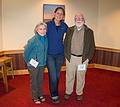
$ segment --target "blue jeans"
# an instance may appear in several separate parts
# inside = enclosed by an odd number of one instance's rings
[[[63,54],[59,54],[57,55],[47,55],[47,63],[49,78],[49,86],[50,92],[52,99],[59,97],[58,96],[58,88],[60,73],[61,67],[64,61],[64,55]]]

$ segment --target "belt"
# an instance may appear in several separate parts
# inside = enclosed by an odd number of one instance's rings
[[[71,55],[78,57],[82,57],[82,55],[76,55],[71,53]]]

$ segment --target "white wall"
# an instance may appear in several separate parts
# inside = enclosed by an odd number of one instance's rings
[[[2,5],[0,9],[0,19],[0,51],[1,49],[5,50],[22,49],[28,39],[33,36],[33,31],[34,27],[38,22],[43,20],[43,4],[64,4],[65,6],[66,13],[66,17],[65,19],[68,25],[70,26],[74,24],[73,17],[74,19],[74,14],[78,11],[83,11],[85,15],[86,19],[86,23],[93,29],[95,33],[95,37],[96,45],[99,46],[110,48],[120,49],[119,41],[120,37],[120,10],[120,0],[71,0],[0,0],[0,6],[2,2]],[[1,16],[1,11],[3,11],[3,13]],[[2,19],[2,24],[1,23],[1,17]],[[1,29],[1,24],[2,26],[2,28]]]
[[[0,8],[1,6],[0,11],[0,50],[2,50],[2,0],[0,0]]]
[[[43,20],[43,4],[64,4],[65,6],[66,13],[66,17],[65,19],[68,25],[70,26],[74,24],[73,17],[74,19],[74,14],[78,11],[83,11],[85,14],[86,18],[86,22],[95,32],[95,37],[96,39],[97,32],[97,28],[98,10],[98,0],[3,0],[3,21],[2,19],[3,27],[3,50],[9,50],[18,49],[22,49],[28,39],[33,35],[33,31],[34,27],[38,22]]]
[[[98,14],[99,12],[98,19],[99,17],[98,22],[99,22],[98,25],[98,34],[96,40],[97,38],[97,45],[105,47],[113,48],[118,49],[120,49],[120,41],[119,43],[120,39],[120,0],[99,0],[99,9]]]

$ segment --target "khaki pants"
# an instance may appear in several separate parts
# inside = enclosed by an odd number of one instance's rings
[[[67,59],[66,60],[66,94],[72,94],[73,90],[73,89],[75,78],[76,75],[76,83],[77,81],[76,86],[76,94],[78,95],[82,95],[83,94],[83,90],[85,82],[85,77],[86,71],[77,71],[78,65],[81,64],[82,64],[82,57],[78,57],[74,56],[71,55],[71,59],[69,63]],[[88,64],[89,63],[85,64],[88,65]]]

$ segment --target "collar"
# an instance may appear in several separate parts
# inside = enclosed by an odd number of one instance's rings
[[[80,30],[85,28],[85,26],[84,25],[80,27],[77,27],[75,24],[74,30],[76,30],[80,31]]]
[[[62,27],[64,22],[65,21],[61,21],[60,23],[60,27]],[[55,21],[54,20],[50,21],[56,26]]]

